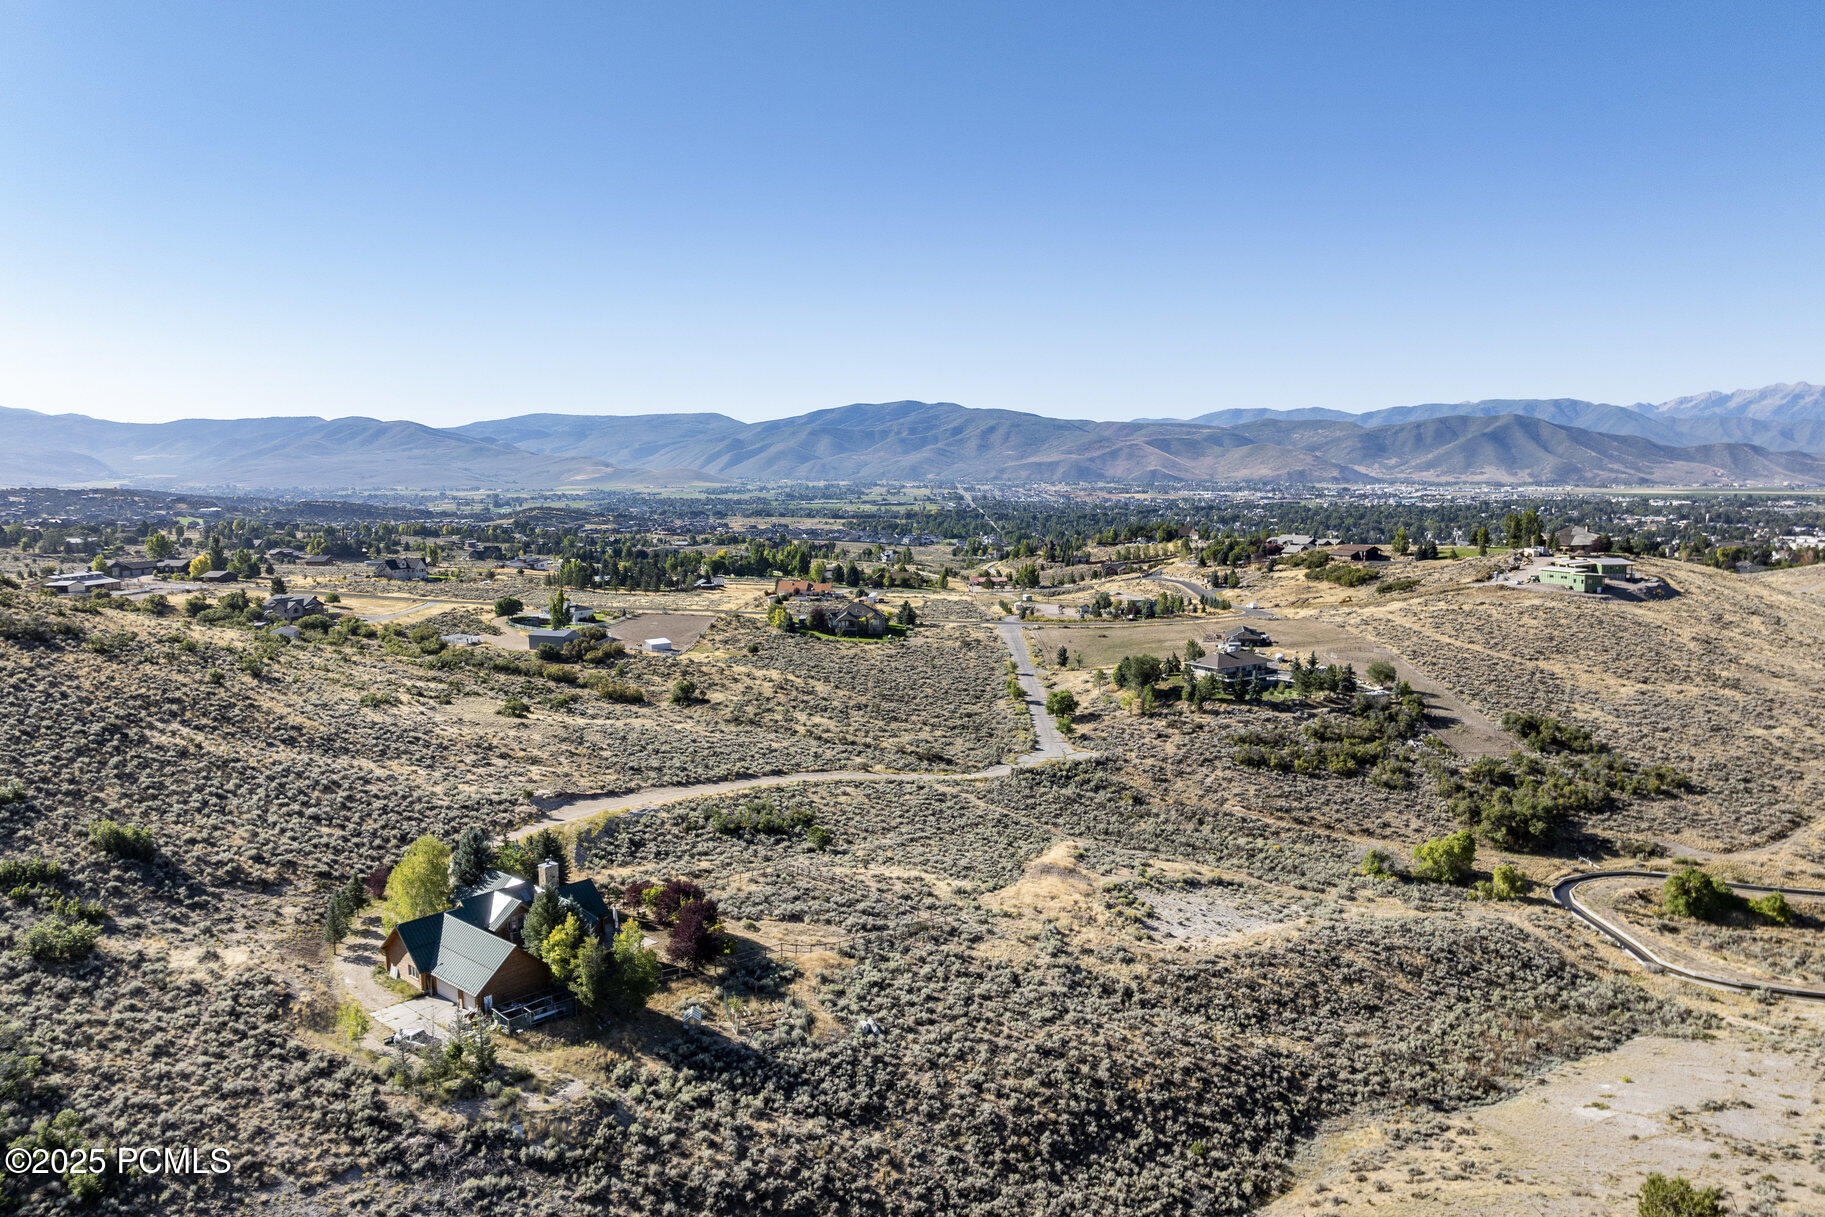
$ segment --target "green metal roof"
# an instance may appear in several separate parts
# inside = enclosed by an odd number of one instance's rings
[[[512,943],[449,913],[438,913],[399,924],[396,928],[408,953],[419,970],[472,995],[479,993],[516,949]]]
[[[561,898],[570,899],[599,923],[610,919],[610,910],[593,880],[589,879],[579,879],[559,887],[556,892]]]

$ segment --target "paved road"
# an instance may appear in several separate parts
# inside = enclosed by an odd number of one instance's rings
[[[1083,754],[1068,744],[1059,730],[1053,717],[1045,712],[1046,690],[1035,667],[1018,616],[1011,616],[1003,619],[997,626],[997,631],[1014,661],[1018,678],[1033,723],[1036,750],[1017,759],[1016,763],[1026,765]]]
[[[1174,585],[1195,599],[1206,597],[1222,597],[1225,593],[1204,584],[1167,575],[1158,570],[1149,572],[1142,576],[1142,580],[1162,582]]]
[[[1217,589],[1208,585],[1167,575],[1160,571],[1152,571],[1141,577],[1148,580],[1172,584],[1195,598],[1210,597],[1230,599],[1239,589]],[[1278,621],[1278,615],[1264,609],[1237,606],[1232,611],[1237,615]]]
[[[1035,668],[1017,617],[1008,617],[997,625],[997,632],[1015,662],[1024,700],[1032,719],[1037,747],[1012,761],[969,773],[885,772],[854,770],[800,772],[677,786],[655,787],[621,795],[573,800],[547,809],[541,819],[508,833],[509,839],[518,839],[545,828],[606,813],[634,816],[686,799],[807,782],[903,781],[977,781],[1008,776],[1017,768],[1058,760],[1088,758],[1092,754],[1068,744],[1044,708],[1045,690]]]
[[[1669,973],[1698,983],[1742,991],[1765,991],[1785,996],[1825,1000],[1825,990],[1736,980],[1691,970],[1665,960],[1637,936],[1578,902],[1575,890],[1583,884],[1599,880],[1618,878],[1666,879],[1669,872],[1624,869],[1599,871],[1572,875],[1557,881],[1551,890],[1554,901],[1610,938],[1640,961],[1660,968]],[[1780,892],[1787,896],[1825,897],[1825,889],[1781,888],[1750,884],[1730,883],[1735,891],[1749,893]]]

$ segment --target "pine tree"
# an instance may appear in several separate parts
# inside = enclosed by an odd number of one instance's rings
[[[324,926],[324,941],[334,948],[347,937],[350,927],[348,917],[343,908],[339,892],[329,903]]]
[[[492,852],[486,836],[480,828],[472,826],[463,832],[452,854],[452,876],[454,885],[458,888],[470,888],[478,884],[492,863]]]
[[[541,956],[546,941],[562,920],[563,914],[561,903],[556,893],[542,888],[535,897],[522,923],[521,932],[522,947],[534,956]]]

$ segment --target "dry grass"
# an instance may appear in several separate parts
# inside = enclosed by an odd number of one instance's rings
[[[1587,726],[1631,757],[1670,764],[1698,782],[1699,793],[1676,801],[1637,804],[1612,827],[1697,843],[1734,847],[1778,838],[1809,821],[1818,802],[1825,749],[1816,727],[1825,709],[1825,604],[1775,584],[1693,566],[1651,561],[1643,566],[1684,593],[1670,600],[1637,603],[1575,597],[1523,596],[1497,589],[1477,589],[1343,611],[1341,619],[1353,629],[1398,652],[1471,706],[1497,720],[1505,710],[1534,710]]]

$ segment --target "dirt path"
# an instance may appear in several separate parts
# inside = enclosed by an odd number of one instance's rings
[[[519,839],[539,830],[604,814],[637,815],[683,800],[778,786],[814,782],[893,781],[981,781],[1010,775],[1017,768],[1068,759],[1086,759],[1095,755],[1068,744],[1052,718],[1044,709],[1046,692],[1031,658],[1018,617],[1008,617],[996,625],[997,633],[1015,663],[1018,678],[1033,725],[1036,748],[1008,763],[997,764],[972,773],[886,772],[855,770],[817,771],[768,775],[707,783],[649,788],[630,793],[604,797],[581,797],[545,807],[542,818],[508,833],[508,839]]]

